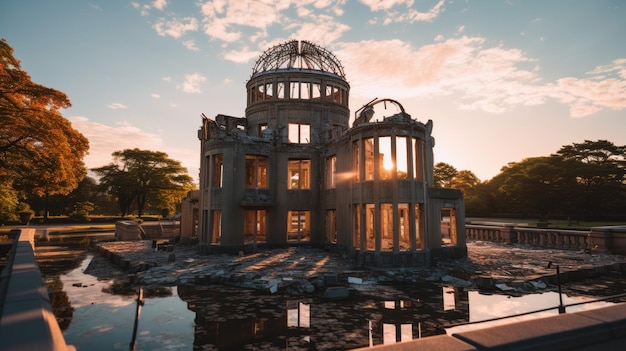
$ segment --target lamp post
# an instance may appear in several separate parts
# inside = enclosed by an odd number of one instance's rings
[[[560,266],[556,265],[557,278],[557,282],[559,298],[559,303],[558,310],[559,314],[562,314],[566,312],[565,307],[563,304],[562,296],[562,292],[560,274]],[[548,268],[551,268],[553,262],[549,261],[548,266]]]

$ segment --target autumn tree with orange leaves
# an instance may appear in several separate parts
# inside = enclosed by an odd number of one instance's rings
[[[70,107],[71,103],[64,93],[32,82],[29,74],[21,69],[20,62],[13,55],[13,49],[3,38],[0,42],[0,194],[14,194],[19,197],[34,194],[43,197],[58,194],[67,194],[76,188],[81,179],[87,174],[83,159],[88,150],[88,140],[80,133],[72,127],[70,122],[58,110]]]

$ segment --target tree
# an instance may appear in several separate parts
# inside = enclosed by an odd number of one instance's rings
[[[433,175],[435,186],[445,188],[450,188],[452,185],[454,179],[458,173],[457,169],[451,165],[443,162],[440,162],[434,165]]]
[[[528,213],[539,213],[542,221],[549,212],[554,212],[562,208],[569,191],[575,186],[575,181],[571,174],[564,170],[571,169],[572,163],[557,156],[529,157],[517,163],[510,163],[501,170],[505,179],[500,189],[506,196],[509,203],[514,204],[516,210],[523,214]]]
[[[92,170],[101,177],[100,183],[106,191],[114,195],[117,199],[122,216],[129,214],[134,203],[139,217],[143,215],[146,205],[150,203],[159,204],[162,209],[166,201],[169,208],[172,201],[180,202],[187,192],[194,187],[191,177],[187,174],[187,170],[177,161],[169,159],[167,153],[136,149],[117,151],[112,154],[115,161],[107,165]]]
[[[569,170],[576,181],[576,196],[571,199],[570,206],[577,216],[583,214],[589,218],[596,218],[602,214],[621,213],[626,205],[626,185],[625,181],[626,151],[626,146],[617,146],[613,143],[606,140],[600,140],[594,141],[586,140],[582,143],[576,143],[564,146],[557,151],[556,155],[574,163]]]
[[[83,159],[88,149],[88,140],[71,126],[70,122],[62,116],[59,109],[71,107],[69,99],[64,93],[32,82],[30,76],[21,69],[19,60],[13,58],[13,50],[3,38],[0,42],[0,117],[2,121],[0,125],[0,184],[20,191],[22,195],[35,194],[46,197],[55,194],[66,194],[73,190],[86,173]]]
[[[465,196],[471,195],[474,188],[480,183],[480,179],[471,171],[467,170],[462,170],[457,172],[457,173],[453,178],[450,187],[459,189],[463,190]]]

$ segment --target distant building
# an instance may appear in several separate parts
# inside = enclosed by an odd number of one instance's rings
[[[433,187],[433,153],[432,120],[425,124],[413,119],[398,102],[390,99],[376,99],[359,109],[351,126],[348,104],[350,88],[339,60],[326,49],[306,41],[292,41],[270,48],[259,57],[247,85],[247,107],[243,118],[218,114],[214,120],[204,117],[198,136],[201,142],[201,159],[198,234],[201,252],[253,250],[257,247],[307,243],[344,249],[360,263],[370,265],[428,265],[433,257],[462,257],[466,255],[463,196],[460,190]],[[374,110],[380,106],[395,107],[396,113],[382,119],[373,119]]]

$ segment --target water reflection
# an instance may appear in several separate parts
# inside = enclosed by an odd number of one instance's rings
[[[145,287],[146,297],[138,329],[137,350],[240,350],[282,349],[303,350],[344,350],[373,345],[394,343],[447,332],[444,326],[457,323],[470,322],[558,305],[558,297],[555,292],[514,297],[503,295],[485,295],[462,288],[445,287],[427,283],[400,285],[364,284],[351,284],[349,299],[329,300],[317,295],[297,297],[280,293],[269,295],[234,287],[183,285],[176,287]],[[54,313],[62,324],[67,341],[80,349],[97,350],[128,349],[134,320],[136,287],[128,283],[111,280],[101,280],[84,273],[92,259],[90,255],[75,269],[60,276],[47,278],[56,291],[53,300],[57,306]],[[578,302],[580,298],[564,297],[565,303]],[[591,308],[587,304],[578,308]]]

